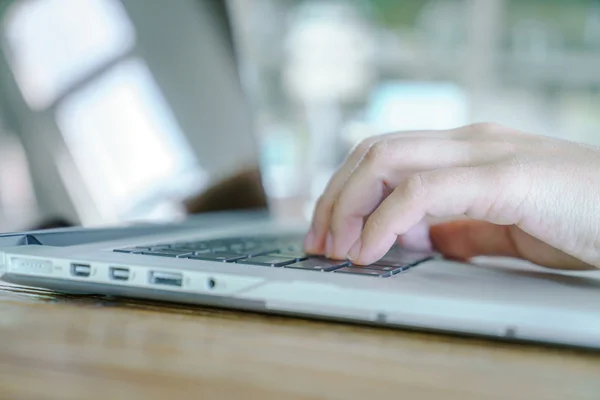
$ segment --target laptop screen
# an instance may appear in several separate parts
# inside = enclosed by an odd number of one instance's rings
[[[60,217],[68,219],[74,225],[112,225],[137,221],[173,221],[198,212],[246,208],[265,208],[267,203],[262,187],[253,115],[243,92],[226,3],[212,0],[180,0],[167,4],[162,0],[89,0],[81,3],[64,0],[16,1],[1,11],[0,64],[6,63],[9,68],[0,70],[0,101],[15,106],[1,111],[25,144],[38,200],[39,216],[46,219]]]
[[[142,200],[169,202],[169,195],[175,204],[165,203],[164,210],[175,209],[171,214],[163,214],[168,218],[182,211],[186,214],[210,211],[266,207],[260,179],[257,139],[254,133],[254,119],[242,87],[226,3],[221,1],[189,0],[175,2],[166,8],[161,0],[153,0],[154,8],[145,2],[127,1],[123,3],[135,29],[137,39],[144,47],[144,59],[170,113],[171,125],[162,129],[170,138],[157,148],[166,149],[170,143],[170,152],[163,165],[173,165],[172,172],[160,180],[154,179]],[[136,168],[137,179],[148,169]],[[138,214],[137,218],[145,218],[149,215]],[[141,212],[149,212],[142,204]],[[180,204],[184,204],[184,210],[176,208]],[[160,119],[166,121],[166,116]]]

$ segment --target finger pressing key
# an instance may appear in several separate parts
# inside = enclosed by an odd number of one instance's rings
[[[360,237],[354,244],[347,255],[354,264],[368,265],[383,257],[399,236],[403,234],[416,225],[427,215],[438,217],[464,215],[494,222],[490,210],[494,209],[494,202],[500,197],[494,177],[486,168],[452,168],[419,173],[407,178],[377,209],[368,219]],[[511,210],[507,209],[501,219],[505,222],[515,218],[512,223],[516,223],[516,215],[509,215]]]
[[[333,208],[336,200],[345,183],[373,145],[383,140],[398,138],[409,139],[417,139],[421,140],[425,138],[450,139],[460,140],[471,134],[463,129],[454,129],[456,130],[436,131],[426,131],[398,132],[387,134],[374,136],[364,140],[357,145],[331,179],[322,195],[316,205],[313,215],[311,227],[305,238],[304,245],[305,251],[312,254],[325,254],[326,238],[330,228]],[[338,249],[336,255],[341,254]]]
[[[364,221],[392,192],[410,173],[446,168],[465,167],[488,162],[504,157],[506,153],[503,148],[492,143],[478,141],[473,143],[451,139],[402,137],[398,137],[391,139],[382,139],[371,147],[344,184],[333,204],[330,231],[332,236],[331,245],[327,256],[336,259],[344,259],[353,243],[358,239],[362,230]]]

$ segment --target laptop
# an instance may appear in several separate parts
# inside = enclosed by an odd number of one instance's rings
[[[356,267],[345,261],[337,261],[306,255],[301,244],[309,223],[278,219],[267,209],[197,214],[180,223],[138,225],[110,228],[76,228],[23,232],[0,235],[0,278],[7,282],[68,292],[130,297],[320,319],[500,339],[600,349],[600,273],[552,271],[520,261],[500,258],[479,258],[468,264],[445,260],[436,254],[412,252],[395,246],[381,261],[366,267]],[[238,132],[246,140],[253,137],[250,129]],[[223,96],[223,107],[231,106],[231,97]],[[205,115],[209,119],[219,116]]]

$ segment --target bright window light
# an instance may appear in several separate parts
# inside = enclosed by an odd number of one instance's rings
[[[174,201],[200,189],[203,173],[198,166],[188,144],[173,117],[145,63],[140,60],[129,60],[115,67],[102,77],[66,98],[57,109],[57,121],[74,161],[102,214],[108,218],[115,215],[120,219],[143,218],[152,213],[161,201],[169,200]]]
[[[135,40],[134,29],[125,11],[118,0],[22,0],[15,3],[8,12],[4,21],[4,32],[7,46],[7,57],[16,79],[26,101],[33,109],[45,108],[71,85],[116,56],[124,53],[132,47]]]
[[[450,129],[465,125],[468,121],[468,112],[469,102],[467,94],[456,84],[441,82],[423,82],[413,81],[409,82],[397,81],[382,84],[373,91],[367,112],[367,122],[377,132],[381,133],[406,130],[427,130]]]

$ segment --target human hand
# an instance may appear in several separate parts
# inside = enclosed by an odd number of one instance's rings
[[[464,260],[480,255],[517,257],[546,267],[569,269],[592,269],[600,267],[600,149],[575,143],[526,134],[493,124],[476,124],[452,130],[395,133],[369,138],[356,147],[330,181],[315,210],[312,225],[305,241],[305,251],[338,259],[350,259],[358,265],[368,265],[383,257],[397,240],[412,247],[433,248],[450,258]],[[465,216],[471,219],[433,225],[429,231],[423,226],[425,217],[449,217]]]

